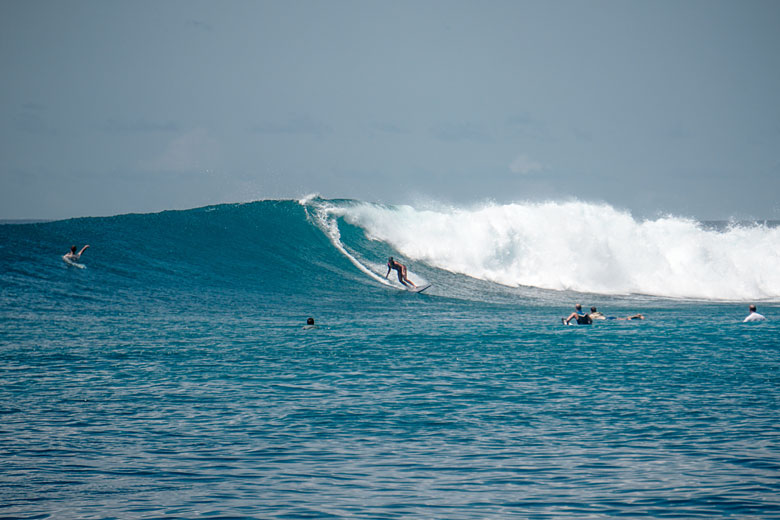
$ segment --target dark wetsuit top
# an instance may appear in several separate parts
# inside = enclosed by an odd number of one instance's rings
[[[592,324],[592,319],[589,315],[585,314],[580,314],[578,311],[577,322],[579,324]]]

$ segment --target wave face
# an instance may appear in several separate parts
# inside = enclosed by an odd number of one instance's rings
[[[715,230],[693,220],[671,217],[640,221],[610,206],[580,202],[507,204],[485,204],[477,207],[420,209],[409,206],[390,207],[364,203],[336,205],[321,201],[319,211],[364,230],[369,239],[387,244],[410,261],[421,262],[436,268],[499,284],[612,295],[638,294],[677,298],[731,300],[774,299],[780,298],[780,228],[759,224],[727,225]]]
[[[334,287],[368,289],[382,284],[399,288],[398,281],[384,279],[386,257],[393,254],[409,265],[412,280],[434,282],[434,294],[479,299],[488,291],[517,295],[512,288],[535,288],[542,291],[522,293],[532,296],[561,290],[608,295],[648,295],[672,298],[732,300],[780,300],[780,228],[763,225],[727,225],[715,230],[695,221],[670,217],[641,221],[609,206],[578,202],[529,204],[486,204],[473,208],[387,206],[351,200],[329,200],[311,197],[300,201],[268,201],[214,206],[191,210],[17,225],[0,225],[2,278],[7,287],[38,283],[48,292],[60,282],[60,269],[66,268],[60,257],[71,244],[92,244],[83,257],[91,291],[133,291],[139,287],[187,289],[196,292],[216,286],[257,293],[285,295],[335,291]]]
[[[168,211],[152,214],[131,214],[102,218],[83,218],[52,222],[18,225],[0,225],[0,281],[10,302],[47,300],[48,305],[82,306],[89,303],[113,305],[117,302],[141,309],[166,300],[170,306],[212,299],[214,308],[229,309],[242,297],[254,309],[275,309],[291,295],[311,296],[313,291],[331,291],[335,282],[349,286],[356,277],[352,264],[334,249],[330,241],[308,218],[304,207],[294,201],[264,201],[244,204],[228,204],[182,211]],[[81,258],[86,269],[70,269],[60,258],[72,244],[80,246],[86,243],[91,246]]]

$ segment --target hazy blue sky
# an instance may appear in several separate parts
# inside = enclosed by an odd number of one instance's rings
[[[430,200],[462,204],[491,199],[499,202],[577,198],[589,201],[604,201],[644,218],[667,212],[701,218],[780,218],[780,1],[441,1],[60,1],[0,0],[0,218],[54,218],[150,211],[270,198],[295,198],[315,191],[328,198],[351,198],[390,203]]]

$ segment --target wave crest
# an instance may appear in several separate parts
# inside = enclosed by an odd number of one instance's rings
[[[729,300],[774,299],[780,297],[780,229],[759,225],[729,225],[720,230],[708,229],[698,221],[670,216],[638,222],[630,214],[607,205],[572,201],[562,202],[498,204],[492,203],[470,208],[444,207],[420,210],[410,206],[383,206],[365,203],[352,204],[329,209],[350,224],[363,228],[369,239],[385,242],[407,258],[452,272],[510,286],[524,286],[605,294],[642,294],[669,297]]]

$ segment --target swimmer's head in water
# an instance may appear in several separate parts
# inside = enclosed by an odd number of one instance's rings
[[[74,253],[76,252],[77,248],[77,246],[76,245],[72,245],[71,248],[71,252]]]
[[[307,325],[314,325],[314,319],[310,317],[310,318],[307,319]]]

